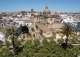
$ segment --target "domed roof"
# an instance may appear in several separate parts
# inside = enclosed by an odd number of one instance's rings
[[[49,11],[48,6],[46,6],[45,10],[44,8],[43,14],[50,14],[50,9]]]

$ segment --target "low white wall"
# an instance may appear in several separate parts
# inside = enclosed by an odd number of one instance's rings
[[[3,36],[5,36],[1,31],[0,34],[0,40],[5,41],[5,37]]]

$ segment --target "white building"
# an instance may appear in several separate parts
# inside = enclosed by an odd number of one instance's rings
[[[20,25],[24,26],[25,25],[30,27],[32,25],[32,21],[31,17],[21,17],[23,18],[18,18],[14,19],[14,22],[18,24],[17,27],[21,26]]]
[[[66,23],[70,22],[70,23],[74,22],[73,17],[71,16],[67,16],[65,13],[64,15],[60,15],[61,17],[62,22]]]
[[[0,40],[5,41],[5,37],[3,36],[5,36],[1,31],[0,34]]]

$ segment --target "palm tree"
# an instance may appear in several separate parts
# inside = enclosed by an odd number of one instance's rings
[[[13,27],[13,26],[10,28],[6,29],[6,33],[5,34],[6,38],[11,38],[11,43],[12,43],[14,55],[18,55],[17,54],[16,46],[14,42],[15,35],[15,31]]]
[[[68,39],[72,34],[72,29],[70,27],[66,26],[65,25],[62,29],[62,31],[63,29],[62,34],[66,36],[65,43],[67,48]]]

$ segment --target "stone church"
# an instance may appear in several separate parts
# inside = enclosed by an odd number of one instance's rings
[[[60,23],[59,15],[54,15],[55,14],[51,15],[51,11],[48,9],[48,6],[45,7],[45,9],[43,10],[43,12],[41,12],[38,15],[35,15],[35,13],[33,13],[33,10],[31,10],[32,12],[31,13],[32,13],[32,18],[33,18],[33,25],[34,25],[34,28],[37,32],[41,34],[41,36],[43,36],[44,38],[50,38],[50,37],[56,38],[56,32],[55,32],[56,28],[58,28],[58,27],[61,28],[62,27],[62,24],[61,25],[56,23]],[[35,35],[36,35],[36,32]],[[58,19],[56,20],[56,19]],[[53,25],[55,25],[53,26]],[[59,20],[59,21],[58,21]],[[56,24],[57,24],[57,25]],[[59,26],[58,25],[59,25]],[[60,27],[59,26],[60,26]],[[55,28],[55,29],[54,29]]]

